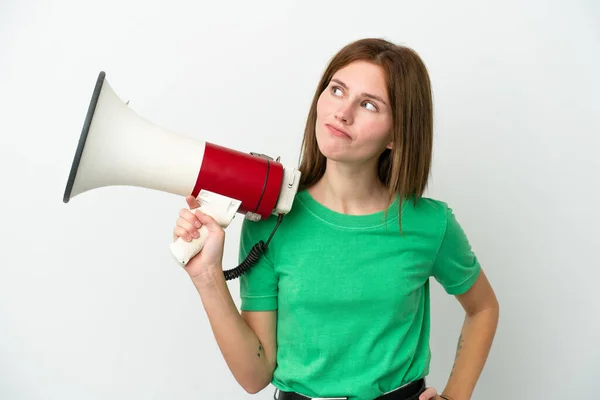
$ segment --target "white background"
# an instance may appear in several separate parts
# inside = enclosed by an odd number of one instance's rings
[[[138,188],[113,187],[89,192],[64,205],[62,196],[97,74],[103,69],[111,86],[139,114],[173,131],[244,151],[256,151],[281,157],[284,164],[296,166],[307,111],[318,79],[331,55],[348,42],[363,37],[381,37],[416,48],[430,69],[435,101],[435,155],[428,196],[449,202],[463,225],[502,303],[500,324],[491,354],[474,396],[475,400],[595,398],[600,370],[600,261],[599,162],[600,132],[600,4],[595,1],[457,1],[317,2],[47,1],[3,0],[0,4],[0,122],[1,219],[0,286],[0,399],[271,399],[272,385],[254,397],[243,392],[227,369],[213,337],[198,295],[185,273],[173,263],[168,247],[172,228],[184,200],[170,194]],[[442,389],[450,372],[463,309],[434,282],[432,297],[433,319],[431,372],[428,383]],[[225,263],[228,269],[236,265],[241,217],[228,228]],[[239,306],[238,280],[230,282],[231,293]]]

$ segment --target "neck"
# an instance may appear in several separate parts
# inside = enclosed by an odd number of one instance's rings
[[[389,206],[387,189],[378,178],[375,167],[366,169],[365,166],[354,166],[327,160],[326,170],[323,176],[316,184],[309,188],[309,192],[313,198],[328,208],[343,214],[362,215],[381,211]]]

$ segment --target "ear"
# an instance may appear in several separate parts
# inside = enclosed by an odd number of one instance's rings
[[[394,141],[394,134],[392,130],[388,135],[389,141],[389,142],[386,147],[386,149],[393,149]]]

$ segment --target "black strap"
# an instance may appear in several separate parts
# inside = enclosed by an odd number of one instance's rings
[[[385,394],[375,399],[376,400],[411,400],[421,393],[426,389],[426,383],[424,378],[410,383],[402,387]],[[287,392],[276,389],[274,396],[274,400],[311,400],[314,399],[294,392]],[[343,399],[345,397],[339,396]]]

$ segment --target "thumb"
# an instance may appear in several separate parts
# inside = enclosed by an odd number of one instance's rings
[[[200,206],[199,202],[198,201],[194,196],[190,195],[186,196],[186,201],[190,209],[194,209]]]
[[[432,387],[428,387],[418,398],[418,400],[424,400],[435,399],[437,396],[437,391]]]

